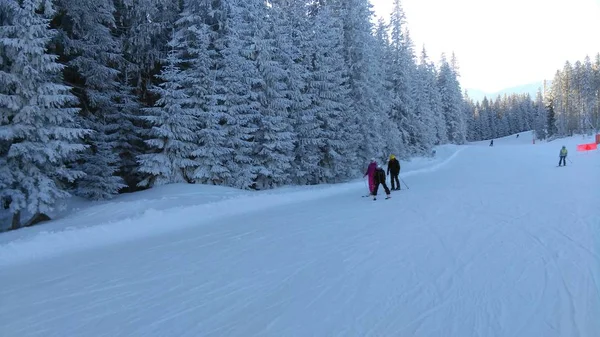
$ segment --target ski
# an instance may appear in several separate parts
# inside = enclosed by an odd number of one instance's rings
[[[384,200],[392,199],[391,198],[391,197],[385,197]],[[374,198],[373,201],[376,201],[378,199]]]

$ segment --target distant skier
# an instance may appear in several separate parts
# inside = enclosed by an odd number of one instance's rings
[[[392,154],[388,163],[387,170],[387,174],[390,175],[391,183],[391,190],[400,190],[401,186],[398,178],[401,167],[399,162],[396,158],[395,155]]]
[[[563,166],[566,166],[566,158],[568,154],[568,151],[564,145],[560,151],[559,158],[560,158],[558,167],[562,166],[561,163],[565,165]]]
[[[374,180],[375,185],[373,193],[373,200],[376,200],[377,192],[380,184],[383,185],[384,189],[386,193],[386,199],[387,199],[391,198],[390,193],[390,191],[386,183],[386,173],[380,165],[377,165],[377,167],[375,171]]]
[[[516,138],[519,138],[519,134],[518,135],[517,133]]]
[[[364,177],[368,176],[369,188],[370,193],[372,196],[375,188],[374,176],[377,168],[377,164],[375,158],[372,158]]]
[[[493,147],[494,143],[494,140],[492,139],[489,146],[492,147]]]

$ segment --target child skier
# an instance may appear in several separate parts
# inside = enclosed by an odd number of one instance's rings
[[[390,191],[386,183],[386,174],[382,167],[378,164],[374,175],[374,180],[375,186],[373,192],[373,200],[376,200],[377,192],[380,184],[383,185],[386,195],[386,199],[390,199]]]
[[[563,165],[560,165],[564,163],[564,166],[566,166],[566,158],[568,154],[568,151],[564,145],[560,151],[559,158],[559,167]]]

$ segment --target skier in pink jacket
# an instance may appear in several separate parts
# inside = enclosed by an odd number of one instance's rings
[[[367,170],[364,176],[362,177],[368,176],[369,188],[371,196],[372,195],[374,191],[375,186],[374,177],[375,172],[377,168],[377,163],[375,159],[376,158],[372,158]]]

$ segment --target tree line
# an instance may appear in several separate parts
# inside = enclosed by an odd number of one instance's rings
[[[466,141],[467,125],[455,57],[433,64],[424,49],[416,54],[399,0],[389,20],[372,23],[373,14],[368,0],[54,0],[0,0],[0,190],[3,206],[12,216],[12,229],[33,224],[71,195],[104,200],[117,194],[169,183],[213,184],[246,189],[264,189],[289,184],[335,183],[356,177],[370,158],[385,159],[391,152],[402,158],[429,153],[434,145],[451,142],[460,144]]]
[[[589,56],[585,57],[583,62],[577,61],[573,64],[567,61],[562,70],[558,70],[552,80],[544,83],[544,88],[540,88],[536,96],[532,97],[528,94],[515,94],[499,96],[494,100],[486,97],[480,102],[475,102],[465,96],[466,109],[468,117],[468,126],[467,139],[473,141],[497,138],[529,130],[534,130],[536,139],[551,139],[579,134],[591,134],[600,132],[600,52],[592,62]]]

